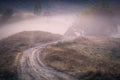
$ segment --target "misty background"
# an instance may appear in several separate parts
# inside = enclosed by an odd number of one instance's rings
[[[118,0],[18,0],[0,0],[0,39],[4,38],[16,33],[23,31],[32,31],[37,30],[49,32],[63,35],[70,36],[99,36],[116,37],[120,37],[120,10],[119,12],[120,6],[120,1]]]

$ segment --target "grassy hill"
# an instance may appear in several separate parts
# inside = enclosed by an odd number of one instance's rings
[[[47,47],[47,48],[43,50],[43,54],[44,53],[41,57],[43,62],[47,65],[56,69],[57,70],[65,72],[74,76],[80,79],[87,80],[119,80],[120,78],[120,43],[120,39],[114,38],[95,37],[88,37],[86,38],[82,37],[71,41],[64,42],[60,42],[57,44],[52,45],[48,46]]]
[[[47,32],[37,31],[23,31],[25,32],[21,32],[14,35],[10,36],[7,38],[0,40],[0,80],[14,80],[14,79],[16,80],[15,75],[16,77],[16,69],[17,63],[19,59],[20,54],[18,53],[21,52],[29,48],[34,46],[39,43],[39,44],[46,43],[46,42],[58,40],[62,38],[62,36],[57,34],[52,34]]]

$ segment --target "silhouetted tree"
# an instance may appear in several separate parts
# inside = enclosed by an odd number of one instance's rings
[[[34,7],[34,14],[36,15],[40,15],[41,14],[41,10],[42,8],[41,3],[36,3]]]
[[[10,18],[13,14],[13,9],[9,8],[8,8],[4,10],[3,11],[2,16],[2,20],[6,20]]]
[[[114,13],[110,6],[109,2],[106,0],[100,0],[102,1],[98,3],[94,3],[93,6],[93,12],[98,12],[98,15],[100,13],[101,14],[109,17],[113,17],[114,15]]]

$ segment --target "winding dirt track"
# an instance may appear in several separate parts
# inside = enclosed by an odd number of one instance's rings
[[[49,43],[47,44],[41,45],[37,47],[31,48],[23,52],[21,55],[18,68],[18,76],[19,80],[78,80],[73,77],[67,74],[60,72],[57,71],[51,68],[44,65],[40,59],[40,55],[42,54],[41,51],[44,47],[45,48],[46,45],[52,44],[53,43]]]

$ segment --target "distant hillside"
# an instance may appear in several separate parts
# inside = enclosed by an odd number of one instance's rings
[[[85,80],[119,80],[120,78],[120,68],[119,70],[120,64],[120,39],[114,38],[96,37],[86,37],[88,38],[80,37],[82,38],[78,38],[72,41],[63,42],[59,42],[58,44],[47,46],[47,48],[43,50],[43,54],[44,53],[41,57],[43,62],[47,65],[56,69],[57,70],[59,70],[75,76],[78,78]]]
[[[16,77],[13,76],[16,75],[15,69],[16,70],[17,63],[19,59],[18,59],[20,55],[18,53],[23,51],[31,47],[36,45],[37,44],[41,44],[52,41],[59,40],[63,37],[62,36],[57,34],[47,33],[49,32],[35,31],[23,31],[25,32],[21,32],[14,35],[10,36],[7,38],[0,40],[0,80],[3,80],[5,77],[5,80],[14,80],[12,79]]]

